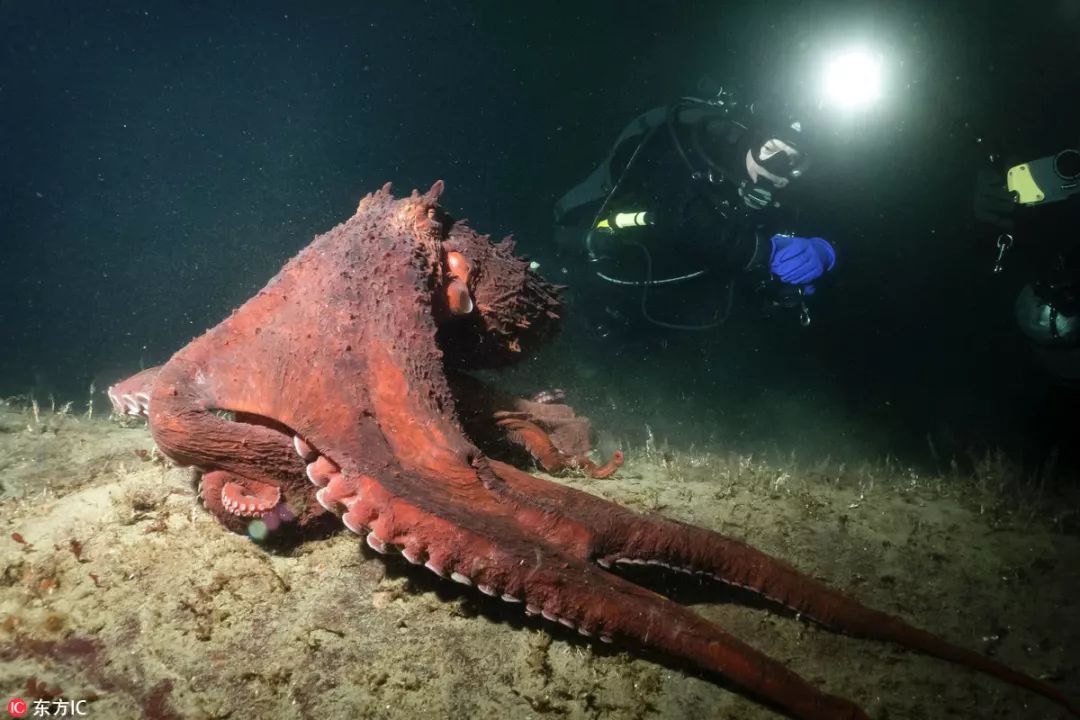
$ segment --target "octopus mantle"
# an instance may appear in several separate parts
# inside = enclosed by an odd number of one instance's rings
[[[142,373],[109,389],[118,412],[147,415],[155,442],[173,461],[203,470],[202,495],[209,509],[229,528],[302,528],[336,518],[378,553],[397,552],[407,561],[600,641],[632,644],[695,664],[795,717],[825,720],[867,718],[859,706],[820,689],[693,612],[617,574],[617,563],[650,564],[739,586],[837,631],[896,643],[973,668],[1041,694],[1077,715],[1077,709],[1055,688],[866,606],[746,544],[707,530],[630,511],[598,497],[532,476],[492,457],[502,438],[526,449],[547,470],[578,468],[600,478],[615,472],[621,455],[601,467],[588,459],[588,426],[566,406],[501,397],[460,371],[504,366],[528,354],[557,329],[558,292],[515,256],[511,240],[494,243],[451,218],[438,206],[441,182],[425,194],[395,200],[387,187],[362,199],[355,216],[316,239],[230,317],[176,353],[163,367]]]

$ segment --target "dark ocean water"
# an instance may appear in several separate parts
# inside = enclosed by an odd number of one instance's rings
[[[313,236],[351,215],[359,197],[391,179],[401,193],[445,179],[448,209],[495,236],[511,232],[555,281],[573,283],[551,245],[551,203],[602,159],[622,126],[638,112],[727,79],[788,94],[806,91],[809,56],[854,37],[881,48],[894,61],[884,109],[861,122],[825,132],[802,220],[841,247],[843,265],[815,300],[813,327],[744,313],[716,333],[604,338],[586,323],[570,323],[556,347],[511,378],[520,387],[570,386],[601,425],[629,438],[649,423],[676,442],[772,443],[808,454],[899,454],[911,463],[928,462],[930,441],[946,457],[1000,445],[1037,465],[1068,440],[1076,399],[1046,381],[1012,322],[1012,301],[1025,280],[1022,260],[993,277],[993,234],[972,221],[971,188],[987,143],[1024,160],[1079,142],[1080,0],[1033,4],[831,2],[351,3],[3,2],[0,6],[0,397],[24,393],[78,400],[142,366],[157,364],[244,301]],[[1057,236],[1077,232],[1073,223],[1050,229]]]

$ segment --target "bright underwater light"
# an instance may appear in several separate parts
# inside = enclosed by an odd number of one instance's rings
[[[882,90],[882,58],[863,49],[852,49],[837,55],[826,63],[823,81],[823,90],[825,102],[831,106],[846,110],[856,110],[872,104],[880,98]]]

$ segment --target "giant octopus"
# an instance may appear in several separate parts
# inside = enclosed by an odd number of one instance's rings
[[[565,406],[516,400],[496,393],[464,372],[501,367],[527,355],[555,331],[559,318],[559,292],[516,256],[511,239],[496,244],[448,215],[438,204],[444,186],[439,181],[426,193],[395,200],[388,185],[364,198],[352,218],[313,240],[254,297],[163,365],[109,388],[118,411],[146,415],[154,440],[166,457],[202,471],[201,497],[224,526],[239,532],[258,524],[306,529],[335,516],[377,553],[399,553],[406,561],[604,643],[625,643],[698,666],[793,717],[817,720],[868,718],[859,706],[822,690],[690,610],[616,572],[619,563],[646,564],[738,586],[834,631],[895,643],[966,666],[1043,695],[1077,716],[1077,707],[1052,686],[876,610],[735,539],[699,527],[637,513],[585,492],[533,476],[480,449],[497,434],[525,448],[548,472],[574,468],[596,477],[607,477],[622,463],[620,454],[601,467],[586,458],[588,424]]]

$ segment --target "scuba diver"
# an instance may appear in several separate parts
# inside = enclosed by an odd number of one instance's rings
[[[1076,412],[1080,402],[1080,150],[1067,148],[1036,160],[1013,165],[1006,172],[984,169],[978,175],[973,206],[975,218],[994,228],[997,235],[996,257],[992,272],[1017,277],[1019,287],[1014,304],[1014,319],[1048,384],[1042,400],[1027,421],[1031,436],[1030,445],[1039,469],[1080,467],[1080,447],[1076,442]]]
[[[603,307],[605,324],[631,325],[637,317],[666,329],[701,330],[718,326],[728,318],[737,297],[755,296],[765,309],[792,308],[804,326],[811,322],[806,299],[816,291],[814,283],[837,264],[835,247],[824,238],[796,234],[785,200],[808,168],[804,125],[779,102],[740,103],[732,92],[721,91],[711,99],[682,98],[668,106],[655,108],[638,116],[620,133],[609,156],[583,181],[566,193],[555,205],[556,241],[561,252],[585,259],[591,298],[598,289],[603,301],[586,303],[585,313]]]
[[[1058,385],[1080,392],[1080,150],[1067,148],[1036,160],[1012,165],[1004,174],[986,168],[978,174],[973,210],[977,219],[998,229],[995,273],[1002,272],[1018,237],[1023,247],[1023,285],[1017,296],[1014,307],[1015,319],[1041,365]]]

